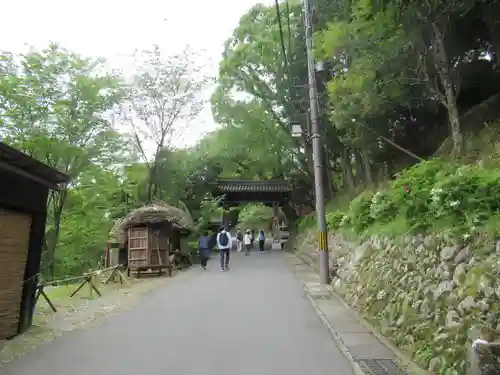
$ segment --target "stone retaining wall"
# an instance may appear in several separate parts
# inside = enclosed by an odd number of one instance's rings
[[[458,374],[479,375],[471,347],[471,340],[477,338],[477,328],[481,325],[496,326],[500,317],[500,282],[497,276],[500,272],[500,242],[478,246],[458,246],[443,235],[403,237],[396,240],[382,237],[372,237],[363,241],[352,241],[339,234],[329,237],[329,242],[334,289],[352,306],[362,313],[388,337],[404,350],[413,354],[416,361],[430,372],[439,374],[442,368],[449,369],[446,375]],[[314,247],[314,237],[307,233],[296,245],[306,257],[317,263],[318,257]]]

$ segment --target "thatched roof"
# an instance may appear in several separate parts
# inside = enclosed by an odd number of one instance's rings
[[[190,214],[178,208],[170,206],[162,202],[154,202],[154,203],[141,207],[129,213],[123,218],[116,221],[114,226],[110,232],[110,237],[117,236],[123,233],[126,229],[137,226],[164,223],[170,223],[174,228],[182,230],[191,230],[194,224]]]

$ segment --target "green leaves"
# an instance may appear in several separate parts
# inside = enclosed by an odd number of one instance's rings
[[[298,141],[291,138],[289,125],[292,118],[305,118],[301,115],[297,115],[290,100],[290,83],[292,76],[288,76],[286,60],[282,53],[275,7],[258,4],[248,11],[241,19],[231,38],[226,43],[223,58],[219,65],[218,87],[212,98],[212,110],[216,121],[224,126],[223,130],[213,133],[202,143],[207,155],[224,163],[224,175],[245,178],[283,178],[298,170],[302,173],[307,173],[309,167],[300,153]],[[299,70],[306,76],[306,62],[302,49],[288,51],[288,58],[295,73]],[[300,25],[302,15],[298,3],[290,6],[290,32],[294,35],[302,32]],[[286,10],[283,4],[282,15],[286,17]],[[289,29],[285,29],[285,40]],[[299,108],[302,113],[305,108]],[[239,147],[242,143],[246,147]]]
[[[41,52],[33,52],[19,57],[17,70],[0,76],[0,95],[3,100],[2,116],[5,126],[5,140],[40,160],[68,174],[74,179],[90,163],[101,163],[122,146],[114,129],[106,118],[107,112],[111,110],[121,97],[120,80],[114,77],[97,73],[101,68],[99,61],[86,59],[62,49],[52,44],[48,49]]]
[[[105,73],[100,59],[85,58],[54,45],[50,45],[47,49],[15,57],[8,54],[1,55],[0,84],[0,117],[2,121],[2,140],[55,168],[69,175],[71,179],[70,185],[63,187],[60,192],[53,192],[50,196],[45,259],[49,262],[50,273],[54,273],[53,260],[60,233],[65,247],[62,254],[71,247],[67,242],[71,237],[74,245],[81,240],[90,239],[104,243],[105,237],[101,234],[106,230],[104,201],[97,203],[93,199],[107,194],[97,192],[100,187],[95,177],[100,173],[111,173],[114,165],[127,162],[127,154],[124,141],[109,121],[109,114],[123,96],[123,87],[119,78]],[[92,170],[93,194],[83,194],[82,185],[90,183],[83,177]],[[100,237],[93,236],[89,231],[92,226],[101,233]],[[76,229],[71,227],[74,217],[79,219]],[[90,255],[84,259],[96,259]],[[71,205],[64,211],[65,204]],[[66,224],[61,227],[61,220]]]
[[[339,19],[328,24],[327,28],[316,35],[317,54],[320,58],[327,59],[334,57],[336,76],[328,83],[332,119],[336,126],[342,129],[352,127],[352,118],[363,120],[386,113],[387,109],[393,107],[394,103],[403,101],[404,81],[405,68],[401,56],[405,42],[401,28],[395,19],[395,12],[389,7],[382,10],[374,8],[371,0],[359,0],[352,3],[350,16],[347,20]],[[394,70],[394,64],[399,67]]]
[[[239,226],[244,230],[249,229],[253,229],[257,230],[261,228],[266,229],[271,225],[273,217],[273,212],[272,208],[261,204],[250,204],[244,206],[240,212],[238,218]]]

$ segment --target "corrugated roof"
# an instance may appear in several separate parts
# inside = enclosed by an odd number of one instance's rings
[[[55,188],[58,184],[67,182],[71,179],[67,175],[29,156],[18,150],[0,142],[0,167],[7,168],[13,170],[18,170],[50,186]]]
[[[216,185],[218,190],[224,193],[239,192],[269,192],[282,193],[289,192],[293,189],[291,185],[288,181],[280,180],[219,180]]]

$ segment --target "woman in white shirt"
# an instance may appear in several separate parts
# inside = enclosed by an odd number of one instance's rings
[[[245,254],[247,257],[250,253],[250,251],[252,244],[252,238],[250,230],[247,229],[244,236],[243,237],[243,243],[245,250]]]

